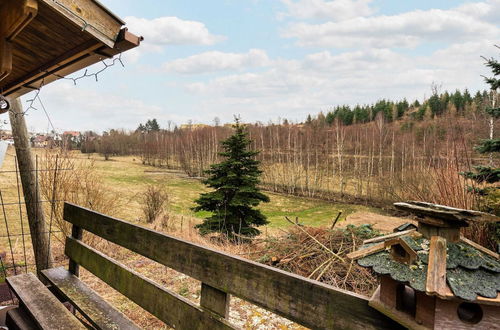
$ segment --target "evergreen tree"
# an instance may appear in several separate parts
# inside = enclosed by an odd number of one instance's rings
[[[490,105],[486,108],[486,112],[491,116],[490,123],[491,130],[489,139],[482,140],[480,144],[474,149],[483,154],[490,153],[490,164],[487,166],[476,166],[473,171],[461,173],[466,177],[478,183],[485,183],[492,184],[500,182],[500,168],[495,166],[494,167],[492,154],[500,152],[500,139],[493,137],[493,120],[500,117],[500,108],[498,104],[498,90],[500,87],[500,63],[496,60],[492,58],[486,59],[486,65],[493,71],[493,77],[485,77],[485,81],[490,85]],[[483,189],[476,188],[472,191],[483,196],[486,203],[485,207],[487,211],[493,212],[500,214],[499,192],[498,187],[488,187]],[[500,238],[500,231],[497,235],[499,235],[496,239]],[[500,230],[499,226],[496,231]]]
[[[154,131],[159,131],[160,129],[160,127],[156,119],[151,119],[153,120],[148,120],[145,125],[146,132],[147,131],[149,132]]]
[[[206,172],[209,176],[203,183],[214,190],[203,194],[195,201],[198,205],[192,209],[196,211],[210,211],[212,215],[204,219],[203,223],[196,226],[202,235],[214,232],[222,233],[233,239],[235,234],[252,237],[257,235],[261,232],[254,226],[260,226],[268,223],[265,216],[256,207],[261,202],[269,202],[269,198],[261,192],[257,186],[259,182],[259,177],[262,172],[259,168],[259,162],[253,158],[259,153],[248,149],[251,143],[244,128],[237,118],[234,134],[222,142],[224,151],[219,154],[226,159],[220,163],[212,165]]]

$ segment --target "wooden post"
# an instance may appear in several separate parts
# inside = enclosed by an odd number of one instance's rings
[[[73,224],[72,227],[72,232],[71,237],[72,237],[77,240],[82,240],[83,234],[83,230],[79,227]],[[71,273],[78,277],[79,275],[79,265],[74,260],[70,259],[69,264],[69,268],[68,268]]]
[[[31,152],[30,143],[24,115],[20,99],[10,100],[10,108],[9,115],[12,131],[22,185],[33,248],[37,273],[44,269],[50,268],[52,263],[51,253],[45,224],[44,217],[39,188],[36,182],[36,174]]]
[[[229,309],[230,295],[222,291],[212,287],[202,282],[200,305],[204,308],[221,316],[224,318],[228,318],[229,314]]]

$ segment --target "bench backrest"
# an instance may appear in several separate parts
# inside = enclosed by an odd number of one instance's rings
[[[307,327],[315,329],[385,329],[394,327],[395,323],[382,314],[368,306],[368,301],[365,297],[329,286],[319,282],[179,239],[153,230],[104,215],[66,202],[64,208],[64,219],[73,224],[72,236],[67,238],[65,252],[70,259],[70,270],[77,275],[79,264],[104,281],[109,285],[170,326],[178,328],[220,329],[233,327],[227,322],[229,295],[233,295],[264,308]],[[81,242],[83,229],[202,282],[200,306],[161,286],[122,265],[105,254]]]

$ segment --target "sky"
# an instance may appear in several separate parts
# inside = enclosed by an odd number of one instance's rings
[[[381,99],[399,100],[405,98],[411,101],[429,97],[433,83],[442,90],[467,89],[474,91],[487,88],[481,75],[489,75],[482,56],[499,58],[500,50],[493,45],[500,44],[500,0],[466,1],[432,0],[209,0],[100,0],[103,4],[125,21],[130,32],[145,37],[140,47],[122,55],[123,66],[115,65],[100,74],[97,82],[92,78],[81,80],[75,85],[70,81],[59,81],[43,87],[39,95],[56,131],[75,130],[80,131],[93,130],[99,132],[113,128],[132,130],[148,119],[156,118],[161,127],[189,122],[211,124],[217,116],[223,123],[231,121],[238,114],[244,122],[276,122],[284,118],[296,122],[303,121],[307,115],[328,111],[337,105],[373,103]],[[37,100],[27,116],[28,127],[33,131],[42,132],[53,129]],[[89,72],[98,71],[103,66],[99,63],[89,68]],[[33,97],[32,93],[23,97],[24,106]]]

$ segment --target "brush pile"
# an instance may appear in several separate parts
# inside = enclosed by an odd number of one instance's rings
[[[294,225],[286,234],[279,238],[270,238],[266,240],[265,247],[257,261],[309,278],[320,281],[333,286],[353,292],[370,296],[377,287],[377,278],[371,270],[358,266],[355,262],[351,262],[345,255],[356,250],[362,245],[362,241],[380,235],[378,231],[374,230],[370,225],[362,225],[357,227],[350,225],[342,229],[331,229],[307,227],[294,223]]]

